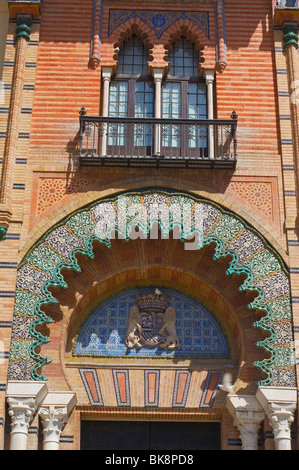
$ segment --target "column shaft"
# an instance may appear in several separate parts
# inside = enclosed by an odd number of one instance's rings
[[[214,118],[214,71],[206,71],[205,75],[207,88],[207,103],[208,115],[208,119],[211,120]],[[214,126],[209,124],[208,129],[208,137],[209,157],[210,159],[214,159]]]
[[[288,77],[288,82],[290,93],[290,100],[291,124],[292,130],[293,152],[294,165],[296,178],[296,187],[299,188],[299,114],[298,116],[299,108],[298,110],[299,104],[297,99],[293,99],[297,94],[297,90],[299,86],[299,76],[298,53],[297,51],[298,47],[297,25],[293,24],[285,24],[283,30],[284,34],[283,38],[286,57],[286,61]],[[299,211],[299,195],[297,190],[297,215]]]
[[[5,145],[3,159],[0,192],[0,239],[5,237],[10,220],[12,215],[11,198],[15,160],[16,156],[18,141],[18,135],[20,116],[22,104],[22,98],[24,82],[24,73],[26,61],[27,49],[27,44],[30,37],[31,29],[30,31],[31,20],[27,17],[23,17],[18,20],[16,31],[16,47],[10,104]]]
[[[153,73],[155,86],[155,118],[161,119],[161,116],[162,94],[162,80],[164,72],[162,69],[153,69]],[[161,155],[161,127],[158,123],[154,130],[155,139],[155,143],[154,154],[158,156]]]
[[[108,117],[109,111],[109,100],[110,84],[112,73],[112,68],[103,68],[102,71],[103,87],[103,91],[102,100],[103,98],[102,114],[104,117]],[[108,128],[107,123],[103,123],[102,135],[100,145],[100,155],[106,156],[107,152],[107,134]]]

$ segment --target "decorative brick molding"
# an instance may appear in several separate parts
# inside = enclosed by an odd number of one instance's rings
[[[223,0],[217,0],[207,7],[204,3],[199,10],[191,10],[189,4],[189,9],[169,11],[165,9],[132,9],[109,8],[109,3],[103,4],[102,0],[94,0],[93,15],[93,25],[90,60],[90,66],[95,69],[99,65],[106,67],[112,67],[116,72],[118,52],[124,41],[135,34],[142,40],[149,51],[149,59],[148,66],[150,74],[156,68],[163,69],[166,74],[169,67],[167,59],[168,51],[172,46],[173,42],[178,40],[185,35],[189,41],[193,42],[199,53],[201,68],[209,70],[216,68],[218,72],[222,73],[226,66],[226,44],[224,20],[224,9]],[[211,40],[210,25],[210,15],[212,15],[213,31]],[[207,57],[205,53],[207,48],[211,49]],[[104,34],[104,23],[107,30]],[[104,51],[102,45],[105,40]]]
[[[215,189],[220,189],[226,193],[238,198],[243,203],[245,202],[251,209],[264,216],[271,221],[274,216],[275,202],[273,199],[273,185],[271,181],[255,181],[251,177],[250,181],[233,178],[227,185],[219,176],[215,185]],[[36,185],[38,185],[38,192],[36,205],[33,209],[38,217],[52,207],[63,201],[63,198],[87,191],[91,191],[97,188],[98,180],[89,178],[72,179],[69,183],[64,176],[59,177],[50,176],[36,179]],[[210,185],[214,186],[214,181],[209,181]]]
[[[9,10],[10,18],[17,18],[20,14],[23,15],[29,15],[32,19],[36,19],[39,18],[41,12],[40,5],[40,0],[8,0],[8,6]]]

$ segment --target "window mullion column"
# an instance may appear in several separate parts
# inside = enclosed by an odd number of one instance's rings
[[[129,78],[128,83],[128,97],[127,116],[135,118],[135,114],[136,92],[136,79]],[[126,154],[132,156],[133,156],[133,152],[135,143],[135,124],[126,122],[125,126],[126,130]]]
[[[153,72],[155,87],[155,118],[161,119],[162,96],[162,81],[164,73],[163,69],[154,69]],[[161,124],[155,124],[154,131],[154,154],[160,157],[161,153]]]
[[[214,104],[213,100],[214,90],[214,71],[212,70],[209,70],[205,71],[205,76],[207,88],[207,100],[208,116],[208,120],[210,120],[214,119]],[[215,158],[214,151],[214,126],[212,125],[208,125],[208,140],[209,156],[210,160]]]
[[[103,108],[102,113],[103,117],[108,117],[109,111],[109,94],[110,84],[112,73],[112,68],[103,68],[102,70],[103,88]],[[107,133],[108,127],[107,122],[105,123],[104,121],[102,131],[102,136],[100,144],[100,155],[104,156],[105,155],[107,154]]]

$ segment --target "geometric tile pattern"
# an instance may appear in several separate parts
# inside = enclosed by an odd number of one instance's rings
[[[36,211],[38,215],[50,207],[61,199],[66,195],[84,191],[91,186],[89,179],[73,179],[66,188],[66,183],[64,178],[40,178],[39,183],[39,194]]]
[[[79,369],[80,374],[86,391],[90,401],[91,405],[98,406],[104,405],[103,404],[102,398],[98,377],[95,369]]]
[[[222,380],[224,372],[222,371],[209,371],[206,379],[203,392],[200,403],[199,407],[212,407],[217,394],[219,384],[223,381]]]
[[[212,408],[219,389],[219,385],[222,381],[224,371],[212,370],[208,371],[206,377],[200,387],[196,379],[192,389],[191,384],[192,374],[197,373],[191,369],[183,370],[177,370],[175,375],[168,376],[168,380],[161,380],[161,371],[157,369],[144,369],[144,395],[140,389],[141,398],[138,399],[138,407],[153,408],[164,407],[162,394],[169,393],[169,405],[175,408],[179,408],[183,409],[187,407]],[[90,406],[115,406],[115,404],[111,405],[111,389],[107,390],[102,394],[100,388],[98,377],[99,369],[93,368],[81,368],[79,371],[89,402]],[[123,407],[136,406],[136,401],[131,397],[130,388],[130,379],[136,385],[134,378],[135,371],[126,369],[112,369],[111,374],[113,380],[114,392],[116,406]],[[191,395],[188,403],[188,395]]]
[[[178,370],[176,372],[174,388],[172,407],[185,407],[188,394],[191,377],[192,372],[189,370],[184,371]]]
[[[144,373],[144,383],[145,391],[144,389],[145,401],[145,406],[148,407],[158,407],[159,403],[159,392],[160,374],[160,370],[145,370]]]
[[[227,274],[245,273],[246,279],[241,288],[245,291],[254,291],[258,294],[248,308],[259,310],[264,316],[253,325],[266,332],[265,339],[257,344],[266,351],[264,360],[255,363],[266,375],[266,379],[261,381],[259,385],[286,386],[295,386],[294,354],[292,336],[292,317],[288,271],[280,257],[264,238],[242,219],[210,201],[184,193],[153,189],[127,193],[104,200],[97,201],[69,216],[41,238],[21,262],[18,271],[9,368],[9,380],[43,380],[47,378],[40,375],[40,369],[51,360],[44,357],[35,350],[50,340],[36,330],[39,326],[52,321],[41,309],[43,305],[57,302],[48,290],[48,286],[59,286],[66,285],[60,271],[64,268],[80,270],[75,254],[79,252],[93,258],[92,242],[96,240],[109,247],[111,239],[117,232],[119,237],[129,240],[136,232],[136,225],[144,236],[151,237],[155,223],[160,225],[163,237],[167,237],[172,229],[178,229],[186,249],[199,249],[212,243],[216,245],[214,259],[220,259],[228,256],[232,258]],[[196,242],[187,242],[188,236],[195,234]]]
[[[210,180],[210,184],[216,189],[228,195],[232,195],[256,210],[273,220],[273,211],[272,182],[232,181],[228,184],[227,181],[223,180],[217,174],[217,181]],[[38,184],[39,188],[36,212],[39,215],[66,196],[81,192],[96,189],[97,185],[97,180],[87,179],[73,179],[66,188],[65,178],[44,178],[40,177]]]
[[[130,18],[136,18],[140,19],[154,31],[157,38],[160,38],[162,35],[170,26],[181,18],[189,20],[200,28],[205,33],[206,37],[209,37],[209,16],[208,12],[200,12],[196,11],[192,12],[182,12],[158,10],[156,11],[131,10],[115,9],[109,9],[109,27],[108,36],[110,36],[115,29]]]
[[[89,316],[83,325],[78,335],[74,349],[74,355],[86,356],[155,357],[212,358],[229,358],[229,350],[225,336],[219,324],[207,309],[192,298],[172,289],[166,288],[160,288],[163,295],[170,300],[168,305],[175,308],[176,314],[176,330],[180,348],[172,350],[159,348],[159,346],[151,347],[144,345],[139,349],[128,349],[125,343],[129,319],[129,313],[131,306],[135,304],[137,296],[153,294],[155,289],[147,286],[123,291],[99,305]]]
[[[122,370],[113,370],[113,376],[116,395],[118,406],[130,406],[130,398],[129,375],[129,371],[126,369]]]

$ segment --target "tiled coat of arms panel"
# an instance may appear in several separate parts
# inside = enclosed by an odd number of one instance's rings
[[[178,291],[167,288],[159,288],[159,291],[153,287],[143,287],[127,290],[119,293],[98,306],[89,316],[83,326],[78,336],[74,350],[74,355],[101,356],[141,356],[172,357],[225,358],[229,357],[229,349],[224,333],[215,317],[202,305],[194,299]],[[131,312],[135,306],[139,319],[134,323]],[[168,318],[168,312],[174,312],[170,322]]]

